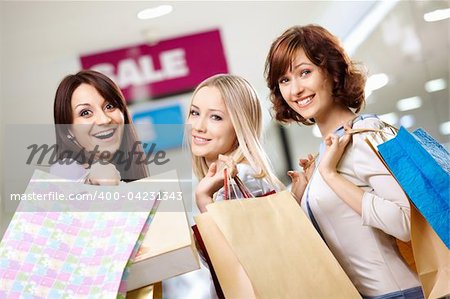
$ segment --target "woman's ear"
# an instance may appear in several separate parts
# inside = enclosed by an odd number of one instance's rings
[[[69,128],[67,131],[67,136],[66,136],[69,140],[74,141],[75,139],[74,135]]]
[[[67,130],[67,134],[66,136],[68,140],[69,140],[79,147],[82,148],[82,147],[76,139],[76,138],[73,133],[72,133],[70,129]]]

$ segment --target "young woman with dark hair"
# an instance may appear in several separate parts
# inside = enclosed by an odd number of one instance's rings
[[[56,92],[54,104],[54,120],[56,127],[57,152],[59,160],[51,169],[52,173],[64,176],[71,175],[87,183],[94,184],[117,184],[120,180],[131,181],[149,176],[147,165],[143,163],[144,159],[142,144],[138,141],[136,133],[122,93],[115,83],[108,77],[98,72],[90,70],[83,70],[75,74],[66,76],[59,85]],[[70,172],[67,168],[70,164]]]

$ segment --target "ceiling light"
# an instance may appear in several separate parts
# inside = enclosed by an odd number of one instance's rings
[[[375,74],[369,77],[366,82],[365,89],[365,94],[367,99],[370,96],[373,91],[381,88],[386,85],[389,81],[389,77],[387,75],[383,73],[378,73],[380,74]]]
[[[439,127],[439,130],[442,135],[450,135],[450,121],[446,121],[448,122],[441,123]]]
[[[351,33],[346,37],[344,42],[344,46],[349,56],[352,56],[360,46],[374,30],[391,10],[394,8],[398,1],[398,0],[385,0],[381,1],[378,1],[377,6],[369,12]]]
[[[415,121],[415,119],[413,115],[405,115],[401,117],[399,123],[400,121],[400,125],[406,128],[410,128],[414,125]]]
[[[448,9],[440,9],[424,14],[424,20],[428,22],[431,22],[443,20],[449,18],[450,18],[450,8],[446,8]]]
[[[162,5],[152,8],[144,9],[137,14],[137,17],[142,20],[151,19],[159,17],[168,14],[173,11],[173,7],[170,5]]]
[[[374,90],[376,90],[384,86],[388,83],[389,79],[387,75],[383,73],[378,73],[380,74],[375,74],[371,76],[367,79],[366,86],[366,88],[368,88],[373,91]]]
[[[448,86],[447,85],[446,81],[442,78],[439,79],[431,80],[425,83],[425,90],[430,93],[433,92],[439,91],[444,89]]]
[[[379,118],[383,121],[387,123],[395,126],[396,125],[398,121],[398,117],[397,114],[392,112],[393,113],[390,113],[379,115]]]
[[[411,97],[399,100],[396,105],[398,110],[401,111],[406,111],[416,109],[421,107],[422,105],[422,100],[420,97],[416,96],[412,97]]]

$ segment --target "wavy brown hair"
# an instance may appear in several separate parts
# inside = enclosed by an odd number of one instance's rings
[[[333,80],[332,91],[332,95],[335,101],[347,107],[354,109],[356,113],[360,111],[364,104],[364,90],[366,79],[366,72],[351,60],[339,42],[338,38],[322,27],[317,25],[307,25],[305,26],[295,26],[288,29],[272,43],[265,64],[265,76],[267,84],[270,90],[270,97],[273,104],[274,117],[277,121],[288,123],[293,121],[302,123],[306,125],[310,125],[314,123],[314,119],[306,119],[290,108],[283,98],[279,88],[279,79],[287,72],[291,65],[297,54],[298,50],[303,49],[306,55],[310,61],[322,69]]]

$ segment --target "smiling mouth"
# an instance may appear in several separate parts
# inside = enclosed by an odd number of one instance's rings
[[[95,137],[102,140],[110,138],[113,136],[116,130],[117,129],[111,129],[104,131],[103,131],[92,135]]]
[[[202,138],[197,136],[192,136],[194,140],[195,141],[201,143],[205,143],[209,141],[211,141],[211,139]]]
[[[297,101],[296,102],[300,107],[304,107],[310,104],[311,103],[314,96],[315,95],[312,95]]]

